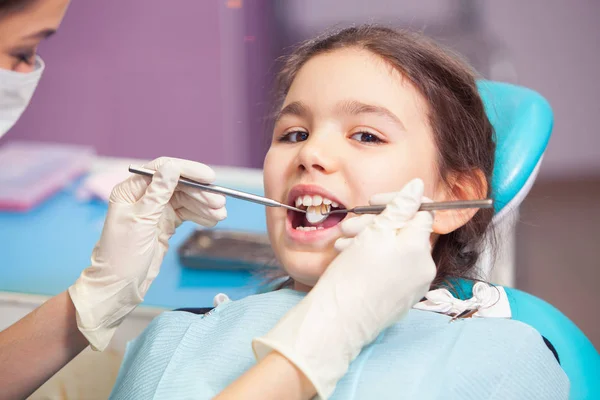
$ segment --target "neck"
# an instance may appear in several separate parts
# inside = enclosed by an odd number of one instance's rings
[[[312,288],[312,286],[309,286],[304,284],[297,281],[294,281],[292,286],[294,290],[308,293]]]

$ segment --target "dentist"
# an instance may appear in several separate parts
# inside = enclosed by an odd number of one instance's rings
[[[115,187],[110,198],[107,216],[101,236],[91,255],[91,262],[73,285],[0,333],[0,398],[26,398],[90,344],[94,350],[104,350],[122,321],[142,301],[152,281],[158,274],[164,256],[168,248],[168,240],[183,221],[189,220],[209,228],[226,217],[225,198],[219,195],[190,190],[176,185],[180,175],[208,183],[214,181],[214,171],[206,165],[178,159],[160,158],[150,163],[147,167],[158,170],[153,179],[135,175]],[[0,0],[0,137],[15,124],[29,103],[44,69],[44,63],[36,53],[39,43],[56,32],[68,7],[69,0]]]

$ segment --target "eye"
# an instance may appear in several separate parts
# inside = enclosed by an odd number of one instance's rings
[[[281,142],[295,143],[307,140],[309,135],[308,132],[302,131],[292,131],[286,133],[278,139]]]
[[[19,63],[24,63],[28,65],[33,65],[34,61],[35,52],[33,51],[28,51],[24,52],[20,52],[14,55],[14,58],[18,60]]]
[[[382,140],[377,136],[369,132],[366,132],[362,131],[364,132],[359,132],[352,135],[351,138],[358,141],[362,143],[376,144],[380,144],[385,142]]]

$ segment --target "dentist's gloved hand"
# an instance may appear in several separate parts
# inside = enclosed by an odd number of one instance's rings
[[[390,202],[382,213],[376,216],[332,262],[314,287],[300,303],[286,314],[268,334],[252,341],[256,359],[261,360],[271,351],[277,351],[296,365],[313,384],[321,398],[326,398],[332,394],[339,379],[343,377],[353,359],[358,355],[362,348],[373,341],[381,331],[398,321],[415,304],[424,296],[435,276],[436,270],[431,254],[430,240],[433,218],[430,212],[418,212],[423,192],[423,182],[417,179],[412,181]]]
[[[90,265],[68,290],[77,311],[77,325],[94,350],[104,350],[121,322],[143,299],[151,283],[158,274],[163,258],[169,247],[168,241],[182,221],[189,220],[209,228],[226,217],[225,196],[204,192],[177,184],[180,175],[204,183],[212,183],[215,177],[214,171],[206,165],[181,159],[159,158],[144,166],[157,171],[153,178],[134,175],[114,188],[110,197],[108,211],[101,236],[93,251]]]

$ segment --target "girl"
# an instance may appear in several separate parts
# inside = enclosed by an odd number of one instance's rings
[[[287,58],[278,79],[278,104],[272,143],[264,164],[264,183],[267,197],[308,209],[306,215],[278,209],[267,209],[267,225],[274,252],[290,280],[284,289],[223,304],[203,317],[180,312],[166,313],[155,320],[140,337],[130,345],[113,393],[113,398],[213,398],[312,398],[315,394],[323,398],[568,398],[568,379],[538,333],[527,325],[504,318],[471,318],[452,323],[449,315],[427,311],[427,301],[412,309],[428,290],[447,286],[451,280],[473,277],[480,242],[492,218],[491,210],[428,213],[416,212],[424,197],[440,200],[488,198],[494,159],[493,131],[478,93],[473,72],[465,63],[420,34],[364,25],[308,41]],[[334,214],[321,221],[321,213],[342,207],[370,204],[388,204],[381,215],[354,217]],[[495,296],[484,308],[502,307],[503,296]]]

